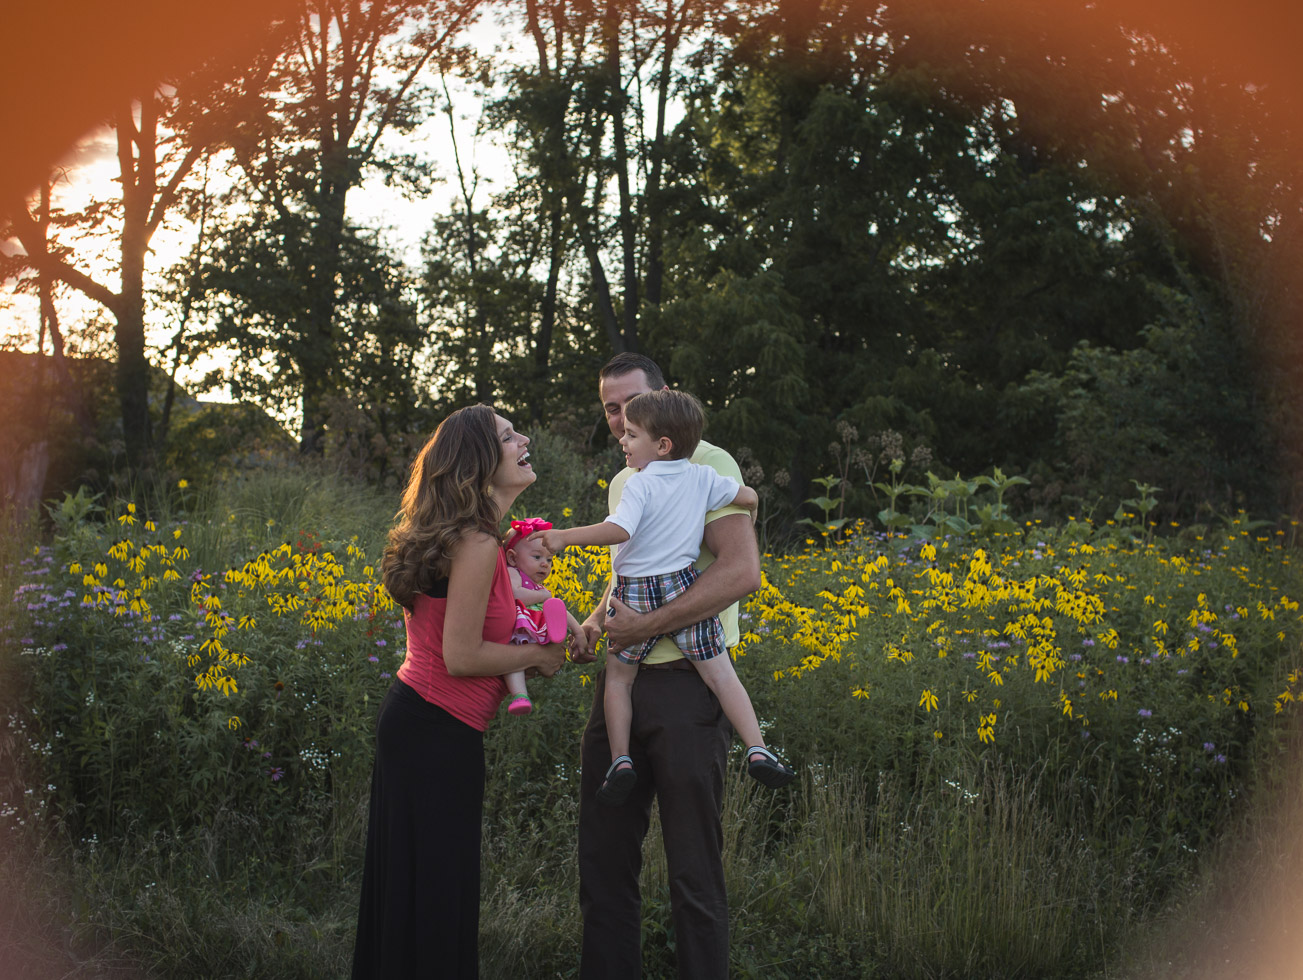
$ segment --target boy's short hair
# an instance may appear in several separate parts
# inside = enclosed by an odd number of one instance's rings
[[[599,372],[599,381],[612,377],[621,377],[638,370],[643,371],[650,389],[657,390],[665,388],[666,384],[663,373],[655,361],[644,355],[631,352],[623,352],[612,357]]]
[[[701,402],[694,396],[686,392],[666,389],[641,393],[629,400],[624,409],[625,418],[646,431],[653,439],[669,438],[672,444],[670,459],[690,458],[700,442],[705,423],[705,413]]]

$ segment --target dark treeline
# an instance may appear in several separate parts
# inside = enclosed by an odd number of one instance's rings
[[[75,215],[50,210],[47,194],[0,206],[4,228],[24,249],[5,265],[42,298],[41,333],[62,361],[59,291],[78,290],[103,306],[113,322],[122,454],[137,471],[176,457],[174,403],[161,379],[205,354],[221,365],[207,382],[299,420],[298,449],[387,481],[400,473],[415,438],[448,409],[491,399],[527,427],[551,427],[580,445],[601,445],[593,394],[596,369],[616,350],[647,352],[711,409],[710,437],[736,450],[794,517],[818,477],[845,475],[856,513],[876,512],[869,495],[892,455],[905,459],[909,479],[1002,470],[1029,478],[1016,510],[1106,516],[1139,482],[1160,487],[1163,518],[1186,521],[1248,510],[1267,517],[1295,510],[1298,282],[1303,206],[1299,167],[1271,84],[1185,56],[1180,45],[1109,20],[1094,5],[1065,1],[1057,30],[1008,0],[864,2],[857,0],[449,0],[424,2],[302,0],[299,16],[278,24],[255,57],[205,65],[124,105],[115,117],[122,196]],[[449,178],[454,203],[428,230],[419,268],[410,268],[350,216],[348,197],[368,180],[429,194],[434,163],[394,140],[430,119],[469,111],[510,149],[512,172],[489,183],[459,146]],[[195,230],[192,254],[146,289],[150,237],[170,220]],[[109,229],[120,246],[115,285],[94,280],[74,243],[86,228]],[[470,44],[475,22],[496,24],[511,54],[497,57]],[[144,324],[161,324],[170,339],[149,371]]]

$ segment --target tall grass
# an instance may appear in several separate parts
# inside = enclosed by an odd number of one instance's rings
[[[752,606],[746,655],[737,662],[773,740],[802,770],[801,782],[775,794],[745,780],[740,751],[732,758],[723,823],[736,978],[1072,978],[1164,975],[1132,945],[1176,934],[1179,913],[1205,917],[1211,900],[1248,912],[1280,876],[1258,860],[1243,892],[1199,891],[1227,827],[1254,843],[1252,855],[1293,854],[1271,822],[1236,809],[1252,779],[1286,789],[1275,767],[1281,736],[1271,700],[1290,718],[1298,635],[1288,554],[1238,545],[1233,562],[1176,560],[1160,549],[1084,551],[1079,533],[1052,555],[1043,543],[1004,553],[1007,576],[1082,574],[1084,596],[1096,569],[1109,569],[1110,621],[1088,629],[1062,623],[1064,690],[1078,705],[1070,717],[1015,658],[1026,653],[969,623],[961,605],[924,616],[904,614],[888,575],[921,608],[931,567],[914,555],[870,555],[864,543],[768,559],[769,591]],[[276,616],[268,602],[292,587],[308,598],[367,583],[395,502],[332,477],[287,469],[258,472],[221,486],[183,489],[129,513],[125,501],[103,501],[104,514],[81,506],[35,554],[33,539],[5,542],[6,597],[22,591],[0,648],[0,841],[51,860],[0,868],[30,882],[37,916],[109,963],[125,949],[156,977],[312,977],[345,975],[351,954],[375,710],[403,651],[397,612],[364,602],[311,629],[298,612]],[[593,668],[569,668],[552,680],[531,681],[534,715],[496,720],[488,735],[481,950],[484,977],[575,977],[580,943],[575,857],[579,740],[589,709]],[[675,975],[667,868],[655,820],[644,847],[644,976]],[[1161,615],[1173,628],[1207,604],[1222,644],[1190,654],[1193,676],[1156,652],[1149,625]],[[240,688],[228,695],[195,687],[199,643],[215,634],[209,601],[232,619],[226,643],[250,659],[230,671]],[[152,574],[150,621],[64,598],[101,561],[100,587],[117,596]],[[559,564],[556,584],[582,617],[600,584],[601,558],[575,554]],[[155,540],[189,548],[170,584],[151,565],[132,572],[130,557]],[[259,563],[304,574],[268,587],[247,571]],[[976,727],[997,712],[1000,721],[990,745]],[[1119,649],[1085,644],[1115,628]],[[979,702],[964,700],[974,675],[986,686]],[[123,559],[106,557],[114,541],[131,540]],[[946,555],[959,580],[968,555]],[[932,708],[919,690],[943,695]]]

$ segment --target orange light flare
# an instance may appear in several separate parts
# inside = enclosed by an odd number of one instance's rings
[[[83,135],[103,124],[118,102],[140,89],[181,73],[214,56],[241,58],[252,56],[267,40],[272,25],[294,7],[286,0],[231,0],[218,4],[136,0],[121,4],[76,0],[70,4],[8,3],[3,13],[7,80],[0,106],[0,201],[30,192]]]
[[[253,53],[267,38],[278,17],[293,7],[285,0],[226,0],[222,3],[181,3],[146,0],[109,4],[96,0],[75,0],[71,3],[8,3],[4,12],[5,88],[0,108],[0,209],[29,193],[85,134],[103,123],[119,100],[217,54],[240,56]],[[1089,41],[1101,24],[1122,24],[1166,42],[1192,67],[1257,85],[1280,124],[1277,136],[1286,154],[1303,160],[1303,59],[1296,48],[1303,35],[1303,3],[1288,0],[1097,0],[1088,12],[1083,3],[1048,0],[949,0],[922,14],[932,25],[986,22],[987,27],[1007,27],[1012,36],[1042,37],[1070,50],[1076,41]],[[1265,820],[1264,843],[1248,863],[1224,868],[1219,882],[1237,879],[1262,886],[1224,891],[1238,897],[1220,909],[1198,907],[1171,929],[1172,945],[1186,944],[1186,955],[1201,956],[1200,977],[1302,977],[1299,862],[1303,857],[1303,806],[1297,793],[1286,806],[1287,816]],[[32,934],[28,907],[11,892],[0,906],[0,938]],[[899,3],[901,15],[918,21],[909,3]],[[33,963],[48,962],[44,953],[32,952]],[[58,957],[49,954],[52,977]]]

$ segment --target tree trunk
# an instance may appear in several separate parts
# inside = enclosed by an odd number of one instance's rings
[[[300,451],[303,455],[320,456],[324,454],[325,406],[323,379],[332,373],[329,360],[336,355],[335,322],[337,303],[337,279],[344,237],[346,198],[350,186],[348,149],[341,146],[326,146],[323,151],[317,222],[314,231],[314,248],[316,259],[309,287],[308,318],[298,364],[303,387]]]
[[[612,122],[614,161],[618,192],[618,221],[621,237],[623,304],[619,329],[622,336],[621,350],[636,351],[638,347],[637,320],[639,305],[639,283],[636,246],[636,224],[628,170],[629,165],[625,115],[627,100],[623,87],[621,60],[619,4],[613,0],[608,6],[604,27],[606,34],[609,95],[609,111]]]
[[[655,135],[649,150],[650,166],[644,203],[647,222],[647,263],[645,287],[645,297],[648,303],[658,307],[661,303],[664,274],[663,240],[664,236],[663,204],[660,193],[663,176],[665,149],[665,127],[673,60],[682,28],[673,24],[672,0],[666,0],[666,25],[659,77],[657,81],[657,98]]]
[[[536,423],[542,422],[544,393],[549,377],[550,351],[555,328],[558,286],[564,259],[563,228],[563,215],[561,205],[559,201],[551,210],[549,225],[549,267],[543,299],[539,328],[534,347],[534,371],[535,385],[530,394],[530,404],[531,419]]]
[[[124,207],[121,243],[121,286],[115,320],[115,338],[118,356],[117,383],[128,467],[138,473],[149,472],[153,466],[153,441],[148,399],[149,367],[145,351],[144,318],[144,265],[149,243],[149,220],[156,189],[154,152],[157,117],[152,91],[141,98],[141,118],[138,130],[130,104],[118,113],[117,138]]]

